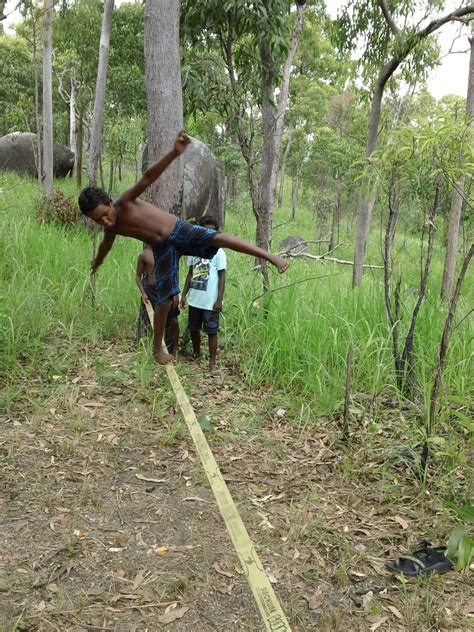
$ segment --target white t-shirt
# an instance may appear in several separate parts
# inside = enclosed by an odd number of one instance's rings
[[[218,293],[218,271],[226,270],[226,255],[223,249],[219,249],[215,256],[210,260],[192,256],[188,257],[188,265],[193,267],[193,272],[187,299],[190,306],[206,310],[212,310],[217,299]]]

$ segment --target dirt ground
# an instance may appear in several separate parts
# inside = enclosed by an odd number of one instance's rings
[[[168,631],[261,631],[258,612],[166,378],[161,368],[149,388],[151,365],[143,365],[137,353],[112,345],[85,351],[80,365],[65,374],[44,376],[24,387],[24,398],[16,413],[1,418],[0,453],[0,631],[72,631],[94,630],[123,632]],[[373,430],[368,442],[363,441],[371,423],[358,426],[356,444],[342,445],[334,419],[309,419],[307,409],[272,389],[251,390],[229,365],[215,377],[207,377],[205,363],[180,362],[178,371],[233,497],[293,630],[389,631],[468,630],[474,627],[474,599],[469,575],[456,572],[417,581],[403,581],[384,570],[387,559],[412,549],[424,537],[444,543],[453,523],[436,500],[413,484],[402,469],[379,463],[387,444],[384,432]],[[400,422],[401,411],[372,402],[370,415],[385,415],[387,433]]]

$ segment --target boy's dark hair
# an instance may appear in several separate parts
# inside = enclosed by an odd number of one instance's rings
[[[107,204],[112,201],[110,197],[102,188],[89,186],[83,189],[78,198],[78,203],[81,211],[84,215],[89,216],[99,204]]]
[[[217,220],[214,216],[210,215],[203,215],[199,221],[199,224],[202,226],[209,225],[213,225],[215,229],[215,230],[219,230],[219,224]]]

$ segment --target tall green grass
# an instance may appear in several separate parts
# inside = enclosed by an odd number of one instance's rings
[[[391,338],[383,301],[382,271],[367,270],[362,286],[356,290],[351,289],[351,267],[334,264],[325,265],[304,259],[292,260],[289,272],[281,277],[272,272],[272,290],[267,297],[253,300],[261,294],[261,276],[252,270],[252,258],[230,252],[228,256],[227,285],[221,347],[237,351],[241,367],[252,384],[272,383],[286,389],[295,400],[309,402],[315,414],[326,414],[335,410],[343,400],[347,349],[351,342],[354,350],[353,391],[374,394],[395,388]],[[30,180],[3,174],[0,178],[0,337],[0,376],[6,388],[4,406],[14,402],[17,380],[64,370],[74,362],[87,344],[116,337],[129,343],[134,337],[139,298],[134,281],[135,260],[142,245],[137,241],[119,238],[98,274],[94,295],[89,273],[93,239],[82,225],[69,230],[57,224],[37,224],[34,209],[39,193],[37,184]],[[446,309],[438,299],[443,257],[442,245],[439,238],[427,298],[419,317],[415,342],[417,374],[422,391],[429,391]],[[454,331],[444,378],[446,393],[468,400],[472,381],[472,322],[467,319]],[[406,331],[415,297],[410,289],[418,285],[420,243],[417,237],[405,234],[396,242],[395,261],[401,263],[403,300],[407,309],[400,327]],[[313,214],[302,209],[293,223],[288,223],[289,209],[276,211],[275,225],[286,223],[275,229],[273,250],[277,250],[281,239],[291,233],[313,240],[317,234]],[[254,239],[254,221],[247,206],[242,203],[228,211],[226,229],[249,239]],[[369,262],[380,263],[380,235],[375,227],[366,257]],[[343,227],[341,239],[347,243],[334,256],[352,259],[351,230]],[[458,312],[458,321],[467,313],[472,286],[470,274]],[[68,194],[76,196],[73,181],[57,183]],[[318,274],[325,278],[300,282]],[[183,330],[187,319],[183,314],[181,324]]]

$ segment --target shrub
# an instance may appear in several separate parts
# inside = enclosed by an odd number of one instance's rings
[[[79,213],[77,205],[72,199],[68,197],[60,189],[53,189],[53,198],[51,202],[43,195],[37,202],[36,207],[36,218],[39,223],[49,223],[57,221],[65,225],[72,225],[77,223],[79,219]]]

